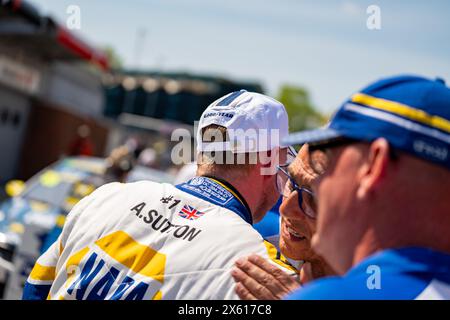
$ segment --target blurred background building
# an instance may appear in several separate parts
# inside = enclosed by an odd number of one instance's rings
[[[131,135],[139,136],[139,141],[151,146],[156,143],[162,153],[168,153],[167,143],[174,128],[184,127],[192,131],[194,122],[211,102],[227,93],[241,89],[264,92],[260,83],[241,83],[219,77],[182,73],[131,71],[109,68],[108,54],[81,39],[50,17],[42,15],[33,5],[26,1],[3,1],[0,13],[0,144],[2,155],[0,161],[0,185],[13,178],[26,179],[64,155],[76,155],[76,148],[82,154],[104,157]],[[163,163],[164,168],[170,167],[170,163]]]
[[[3,1],[0,12],[0,145],[2,156],[0,160],[0,184],[16,176],[26,180],[37,171],[56,160],[68,147],[80,125],[86,122],[89,126],[94,147],[93,154],[102,155],[107,141],[107,126],[101,121],[105,100],[100,74],[108,70],[108,62],[104,54],[77,37],[49,17],[41,16],[32,5],[24,1]],[[94,70],[90,65],[96,65],[98,70]]]
[[[170,150],[180,141],[171,141],[171,133],[177,128],[184,128],[187,138],[182,141],[194,150],[194,123],[210,103],[230,92],[242,89],[263,92],[261,84],[254,82],[240,82],[217,76],[178,72],[127,70],[116,61],[113,49],[99,49],[49,16],[43,14],[28,1],[4,0],[0,2],[0,274],[0,298],[13,299],[20,298],[24,282],[37,257],[58,237],[67,215],[77,202],[101,185],[113,181],[132,182],[144,179],[161,182],[173,182],[182,165],[172,163]],[[193,152],[186,161],[192,161]]]

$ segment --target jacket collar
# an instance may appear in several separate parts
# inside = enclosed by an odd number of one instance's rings
[[[206,176],[202,176],[200,177],[195,177],[185,183],[180,184],[175,186],[180,190],[209,202],[220,206],[230,210],[236,213],[248,223],[251,224],[253,223],[251,212],[247,203],[241,195],[230,183],[218,178]]]

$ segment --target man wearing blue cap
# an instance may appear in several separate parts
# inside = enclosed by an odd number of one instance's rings
[[[321,176],[312,187],[318,203],[317,231],[312,240],[313,248],[341,275],[316,281],[292,293],[287,299],[450,299],[450,90],[441,79],[433,80],[412,76],[401,76],[381,80],[352,95],[341,107],[326,128],[291,134],[286,141],[291,144],[308,144],[311,152],[322,153],[321,157],[310,157],[321,160],[311,164]]]

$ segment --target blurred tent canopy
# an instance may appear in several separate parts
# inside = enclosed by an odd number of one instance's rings
[[[179,72],[137,71],[121,70],[103,76],[103,82],[105,90],[106,102],[104,112],[105,116],[112,118],[117,118],[122,114],[130,114],[168,121],[173,121],[190,125],[197,121],[206,107],[212,102],[228,93],[242,89],[263,93],[263,87],[257,82],[239,82],[217,76],[202,75]]]

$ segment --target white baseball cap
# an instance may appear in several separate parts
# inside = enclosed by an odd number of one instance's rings
[[[285,107],[278,101],[262,94],[240,90],[229,94],[215,101],[207,107],[200,118],[197,133],[197,152],[212,151],[230,151],[234,153],[239,153],[260,152],[272,150],[278,147],[288,147],[281,144],[281,141],[285,139],[288,135],[288,116]],[[226,128],[229,137],[229,141],[202,142],[202,129],[212,124],[222,126]]]

